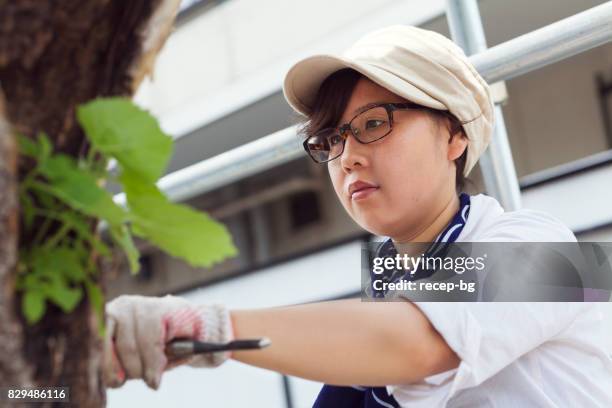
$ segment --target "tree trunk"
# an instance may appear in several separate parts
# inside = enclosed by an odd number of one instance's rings
[[[102,342],[98,335],[95,315],[86,298],[69,316],[49,303],[43,320],[30,328],[21,315],[20,300],[14,289],[18,246],[28,242],[31,237],[19,236],[19,215],[16,189],[20,178],[28,169],[17,157],[14,136],[18,132],[31,138],[41,131],[47,132],[56,150],[76,157],[86,154],[88,146],[75,118],[75,106],[99,96],[130,96],[153,65],[154,59],[169,33],[178,8],[179,0],[20,0],[0,0],[0,198],[0,335],[0,387],[47,386],[69,386],[71,405],[79,407],[105,406],[106,396],[101,374]]]

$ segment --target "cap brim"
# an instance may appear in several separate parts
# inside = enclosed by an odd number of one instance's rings
[[[286,99],[293,109],[302,114],[307,116],[312,112],[312,108],[321,85],[330,74],[345,68],[351,68],[359,72],[377,84],[410,101],[418,104],[436,109],[447,110],[446,106],[409,82],[396,76],[392,73],[370,64],[358,63],[346,60],[340,57],[329,55],[316,55],[297,62],[288,72],[283,83],[283,91]]]

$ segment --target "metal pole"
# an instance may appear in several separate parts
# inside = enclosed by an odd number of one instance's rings
[[[586,51],[609,42],[612,37],[612,2],[608,2],[520,36],[491,48],[470,58],[477,69],[488,83],[492,83],[502,80],[507,80]]]
[[[488,49],[470,57],[476,68],[487,82],[492,83],[517,76],[606,43],[612,39],[612,2],[606,3]],[[163,177],[157,185],[175,202],[187,199],[265,170],[299,157],[303,155],[293,126],[182,169]],[[125,203],[124,194],[117,194],[114,199],[120,203]],[[501,144],[494,139],[493,144],[499,146]]]
[[[494,111],[495,123],[492,138],[488,148],[482,155],[479,162],[486,190],[491,196],[495,197],[506,210],[511,211],[521,207],[520,189],[505,125],[501,106],[495,104]],[[478,7],[477,0],[447,0],[447,18],[452,38],[469,55],[476,54],[487,49],[486,39]]]
[[[176,171],[161,178],[157,186],[167,194],[172,201],[182,201],[249,176],[263,171],[303,156],[303,151],[296,133],[296,128],[292,126],[238,147],[208,159]],[[125,206],[125,195],[121,193],[114,196],[114,201]]]

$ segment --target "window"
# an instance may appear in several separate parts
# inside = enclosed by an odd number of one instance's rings
[[[309,191],[297,193],[289,197],[290,216],[291,226],[293,230],[297,230],[308,225],[318,222],[321,218],[321,210],[318,196],[315,192]]]

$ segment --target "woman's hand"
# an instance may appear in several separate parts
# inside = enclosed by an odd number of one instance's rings
[[[180,338],[214,342],[227,342],[233,340],[233,333],[230,315],[227,309],[220,305],[195,305],[182,298],[168,295],[164,297],[149,297],[134,295],[123,295],[106,304],[107,322],[104,356],[104,380],[109,387],[120,387],[127,379],[142,378],[148,386],[154,389],[158,388],[164,371],[182,364],[187,364],[200,367],[216,367],[230,357],[231,352],[223,352],[199,355],[186,359],[169,361],[164,351],[166,344],[174,339]]]

